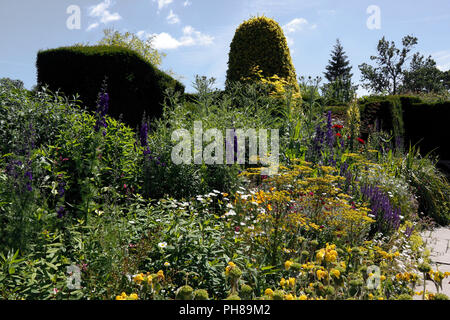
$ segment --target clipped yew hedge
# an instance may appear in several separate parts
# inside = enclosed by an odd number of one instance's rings
[[[110,97],[109,114],[117,119],[121,114],[123,120],[132,126],[140,125],[144,111],[149,118],[159,117],[162,113],[162,104],[164,100],[164,93],[167,88],[184,94],[184,86],[179,82],[146,61],[136,52],[122,47],[108,46],[75,46],[71,47],[63,47],[37,52],[37,81],[39,86],[46,85],[53,91],[60,91],[69,97],[78,94],[84,105],[91,110],[96,110],[98,94],[101,89],[103,81],[107,80],[107,91]]]
[[[419,96],[406,96],[399,95],[395,96],[375,96],[365,97],[359,100],[363,134],[367,134],[369,125],[376,125],[384,131],[391,132],[396,136],[403,137],[407,147],[410,144],[419,146],[422,154],[428,153],[432,151],[442,159],[446,160],[450,159],[450,151],[448,147],[450,134],[449,136],[448,122],[450,118],[450,101],[432,103],[423,101]]]

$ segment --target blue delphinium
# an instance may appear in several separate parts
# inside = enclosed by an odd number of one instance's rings
[[[399,208],[394,208],[389,200],[389,196],[376,186],[362,185],[361,188],[361,192],[365,200],[369,201],[370,205],[371,213],[379,223],[378,226],[379,231],[388,231],[397,230],[400,224],[400,218],[401,212]]]
[[[97,133],[101,127],[105,128],[107,127],[106,118],[105,118],[108,111],[109,105],[109,97],[108,93],[104,92],[100,92],[99,96],[96,113],[97,115],[97,120],[94,129]],[[103,135],[106,135],[106,131],[103,131]]]

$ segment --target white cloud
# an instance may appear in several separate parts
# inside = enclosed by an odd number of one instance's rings
[[[95,22],[97,23],[94,23],[90,24],[86,30],[89,31],[98,27],[99,25],[99,23]]]
[[[115,21],[122,19],[122,18],[119,13],[115,12],[116,13],[111,13],[108,9],[110,8],[111,4],[111,0],[104,0],[104,1],[99,3],[99,4],[92,6],[89,9],[89,16],[91,17],[100,18],[100,20],[94,23],[90,24],[88,28],[87,27],[87,31],[97,28],[100,24],[101,23],[106,24],[110,22]]]
[[[282,28],[286,34],[293,33],[298,32],[296,31],[301,31],[309,24],[307,20],[303,18],[295,18],[282,27]]]
[[[160,10],[167,6],[174,1],[172,0],[153,0],[153,2],[158,2],[158,10]]]
[[[180,22],[180,20],[178,16],[179,15],[174,14],[172,9],[171,11],[170,9],[170,12],[166,19],[167,19],[168,23],[171,24],[176,24]]]
[[[183,5],[184,7],[188,7],[188,6],[192,5],[192,1],[191,3],[189,0],[185,0],[187,1],[184,1]]]
[[[167,32],[162,32],[158,34],[148,34],[142,31],[138,31],[138,36],[145,37],[153,36],[153,44],[156,49],[161,50],[165,50],[176,49],[180,47],[187,46],[207,46],[213,44],[214,37],[202,33],[196,30],[191,26],[187,26],[182,29],[183,34],[179,39],[175,38]]]
[[[154,35],[153,44],[155,48],[159,50],[170,49],[175,49],[182,45],[181,44],[177,39],[173,38],[170,34],[163,32],[158,34],[152,34]]]
[[[293,46],[294,44],[294,39],[288,36],[286,36],[286,39],[289,46]]]
[[[432,54],[432,56],[436,62],[437,64],[437,68],[441,70],[441,71],[445,71],[450,70],[450,50],[443,50],[445,51],[440,51]]]

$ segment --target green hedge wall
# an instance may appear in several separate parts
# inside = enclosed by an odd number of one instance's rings
[[[433,151],[440,156],[441,159],[450,160],[450,130],[449,126],[450,116],[450,101],[434,103],[427,103],[421,102],[403,106],[403,112],[406,136],[406,141],[410,141],[413,143],[419,143],[422,155],[423,154]]]
[[[395,136],[399,136],[403,137],[406,145],[404,146],[419,144],[422,155],[434,150],[441,159],[450,159],[449,141],[449,136],[448,122],[450,118],[450,101],[435,103],[425,103],[420,97],[414,96],[375,96],[365,97],[359,100],[363,135],[367,135],[368,131],[369,125],[375,125],[378,119],[382,130],[392,132]]]
[[[77,46],[73,47],[64,47],[37,52],[37,81],[39,86],[48,85],[50,90],[59,91],[70,97],[77,93],[85,106],[92,110],[96,110],[96,105],[98,94],[101,89],[105,76],[107,80],[107,91],[110,97],[110,102],[108,114],[117,118],[122,114],[123,120],[133,127],[141,123],[143,113],[152,118],[160,116],[162,112],[161,104],[164,100],[164,91],[169,88],[184,94],[184,86],[179,82],[147,62],[137,53],[126,48],[110,46]]]

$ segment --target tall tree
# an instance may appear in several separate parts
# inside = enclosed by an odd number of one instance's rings
[[[410,69],[405,71],[404,74],[403,84],[401,88],[401,92],[426,93],[434,92],[439,93],[449,89],[445,87],[445,73],[438,69],[436,63],[431,56],[427,58],[417,52],[413,57],[411,62]]]
[[[367,82],[362,86],[377,93],[387,92],[391,94],[398,94],[398,89],[402,83],[405,70],[404,67],[405,62],[409,59],[409,54],[412,49],[417,43],[418,39],[415,37],[408,35],[402,39],[403,48],[401,50],[397,48],[393,41],[389,43],[384,36],[379,42],[377,48],[378,52],[378,56],[371,56],[370,59],[376,62],[377,66],[375,67],[364,63],[359,66],[362,74],[362,80]]]
[[[321,88],[327,104],[345,104],[352,100],[352,99],[357,88],[352,85],[351,79],[353,75],[351,72],[352,67],[341,43],[338,38],[331,54],[331,59],[326,67],[326,72],[323,73],[329,82]]]
[[[340,79],[344,81],[350,80],[353,75],[351,72],[352,66],[351,66],[347,56],[344,51],[344,49],[339,39],[337,39],[336,43],[333,50],[331,54],[331,60],[329,60],[329,64],[326,68],[326,72],[324,72],[325,78],[331,83],[335,82],[336,80]]]

